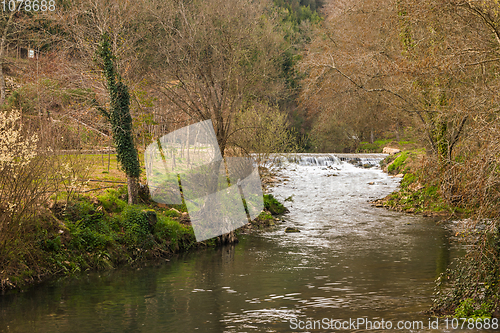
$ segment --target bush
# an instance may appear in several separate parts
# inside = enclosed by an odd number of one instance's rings
[[[89,228],[76,228],[72,233],[71,249],[79,251],[93,252],[97,250],[104,250],[113,244],[113,239],[109,233],[100,232],[100,231]]]
[[[268,210],[272,215],[277,215],[284,214],[287,210],[281,203],[274,198],[272,194],[265,194],[263,198],[264,202],[264,208]]]
[[[485,319],[487,318],[491,318],[491,313],[493,309],[493,303],[490,301],[481,304],[477,304],[473,299],[469,298],[461,301],[459,306],[455,310],[455,318],[469,318],[476,319],[481,318]]]
[[[122,226],[124,231],[123,236],[119,238],[119,242],[129,247],[133,247],[142,246],[148,248],[152,248],[152,241],[151,234],[149,230],[149,223],[146,214],[144,214],[142,207],[138,206],[128,206],[123,210],[122,217],[123,217]]]
[[[50,182],[51,170],[49,161],[45,156],[37,155],[38,145],[38,139],[37,135],[26,134],[21,121],[21,113],[15,109],[7,112],[0,110],[0,264],[2,264],[3,250],[15,239],[21,237],[32,222],[36,223],[36,217],[39,212],[39,206],[45,201],[46,193],[50,194],[53,189]]]
[[[40,242],[42,246],[45,251],[54,252],[59,252],[61,249],[62,243],[60,237],[61,236],[57,236],[53,238],[47,238],[43,240]]]
[[[120,194],[117,190],[113,189],[108,189],[106,193],[97,197],[102,206],[108,211],[111,212],[121,212],[127,205],[127,203],[119,198]]]
[[[500,296],[499,292],[500,280],[500,235],[498,230],[494,231],[477,231],[473,232],[469,231],[466,239],[469,244],[465,257],[458,259],[453,269],[449,269],[439,277],[437,281],[436,298],[432,310],[439,313],[454,311],[455,316],[461,316],[475,318],[489,318],[494,310],[499,304]],[[492,226],[485,225],[486,229],[490,229]]]
[[[167,216],[161,216],[160,216],[154,230],[154,234],[157,239],[163,242],[164,246],[168,248],[171,251],[176,251],[182,248],[187,248],[191,246],[195,242],[195,238],[194,233],[192,228],[184,226],[176,221]]]

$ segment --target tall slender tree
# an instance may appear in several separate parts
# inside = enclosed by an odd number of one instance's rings
[[[101,65],[105,76],[110,99],[110,110],[108,111],[101,107],[99,109],[110,122],[112,127],[113,139],[116,146],[117,154],[117,158],[125,172],[127,176],[128,194],[128,200],[129,204],[133,204],[137,203],[139,185],[140,167],[137,150],[134,144],[132,129],[132,118],[130,112],[130,97],[127,86],[123,83],[121,78],[115,65],[115,58],[112,52],[109,37],[106,33],[102,35],[102,39],[98,49],[97,54],[101,61]]]

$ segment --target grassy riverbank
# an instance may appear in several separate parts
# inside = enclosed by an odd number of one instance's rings
[[[424,149],[414,149],[416,150],[404,151],[395,155],[390,155],[381,162],[384,171],[395,177],[402,177],[399,190],[381,199],[374,201],[373,204],[378,207],[384,207],[398,211],[421,214],[425,216],[440,216],[444,218],[455,216],[464,216],[465,211],[448,203],[441,194],[438,183],[427,178],[427,174],[425,169],[426,157]]]
[[[453,220],[453,232],[456,239],[464,244],[467,250],[465,256],[459,259],[444,273],[436,281],[436,289],[429,314],[440,316],[453,316],[459,318],[483,318],[500,317],[500,236],[495,218],[482,218],[478,212],[483,208],[478,204],[465,199],[466,193],[462,193],[455,188],[448,187],[446,181],[449,171],[444,168],[436,168],[438,164],[425,154],[424,149],[400,152],[398,155],[388,156],[381,164],[386,172],[394,176],[402,177],[400,189],[384,198],[372,202],[377,207],[383,207],[393,210],[426,216],[437,216],[445,220]]]
[[[91,270],[104,270],[122,266],[132,266],[140,265],[147,261],[167,258],[174,253],[198,248],[219,246],[220,244],[237,242],[238,231],[201,242],[197,242],[186,209],[184,205],[167,206],[149,202],[137,205],[127,205],[126,200],[126,186],[116,189],[108,189],[96,195],[84,195],[74,196],[70,202],[53,203],[42,212],[35,222],[30,223],[30,228],[10,241],[4,248],[2,269],[0,275],[1,290],[23,290],[41,281],[57,276],[65,276]],[[284,213],[284,207],[270,195],[264,195],[265,210],[252,224],[254,229],[273,224],[276,215]]]

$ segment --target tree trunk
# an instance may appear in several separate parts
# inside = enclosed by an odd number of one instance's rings
[[[129,205],[136,204],[138,203],[139,183],[139,179],[136,177],[128,176],[127,174],[128,197],[128,203]]]
[[[187,133],[186,146],[187,152],[186,150],[187,156],[187,164],[189,167],[190,161],[190,130],[190,126],[187,126]]]
[[[2,33],[2,34],[0,42],[0,104],[1,106],[4,102],[6,97],[6,91],[5,80],[3,72],[3,66],[5,54],[6,41],[9,27],[10,27],[12,20],[13,17],[16,11],[11,11],[10,15]]]
[[[3,59],[0,59],[0,105],[1,105],[5,102],[6,96],[6,87],[5,80],[3,72]]]

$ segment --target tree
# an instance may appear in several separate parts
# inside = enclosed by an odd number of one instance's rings
[[[97,108],[111,126],[111,131],[116,148],[118,160],[127,176],[129,204],[137,203],[140,169],[138,154],[134,141],[132,116],[130,110],[132,98],[134,94],[134,84],[142,81],[143,71],[141,51],[145,46],[143,39],[147,23],[144,19],[143,2],[115,1],[78,0],[66,3],[58,13],[58,20],[66,29],[65,42],[60,48],[73,59],[74,73],[84,85],[92,90],[87,102]],[[96,60],[104,75],[105,83],[98,79],[102,73],[94,67]]]
[[[6,90],[4,74],[3,68],[5,56],[6,47],[7,39],[13,20],[14,16],[16,12],[12,11],[7,18],[4,18],[2,33],[0,41],[0,106],[4,103],[6,96]]]
[[[127,87],[123,82],[116,68],[115,59],[111,50],[111,43],[107,34],[103,34],[101,42],[96,54],[103,60],[101,64],[106,80],[111,104],[109,112],[103,108],[99,108],[112,125],[113,137],[117,152],[117,158],[124,170],[127,176],[128,194],[128,200],[129,204],[133,204],[137,203],[139,185],[140,167],[137,150],[134,144],[132,132],[132,118],[130,114],[130,95]]]
[[[280,76],[280,57],[283,51],[284,38],[277,30],[278,18],[265,1],[228,1],[218,0],[196,1],[151,1],[149,7],[151,24],[149,28],[150,53],[147,57],[150,61],[149,67],[158,90],[171,104],[171,111],[184,113],[190,122],[212,119],[220,148],[223,155],[235,131],[234,122],[236,115],[255,104],[260,103],[275,105],[284,92],[284,81]]]
[[[317,36],[307,49],[300,67],[306,76],[302,83],[303,88],[300,98],[301,106],[305,108],[310,119],[314,119],[313,136],[320,138],[325,133],[334,134],[338,144],[353,150],[361,140],[374,141],[376,133],[392,130],[398,137],[402,124],[408,123],[408,116],[400,111],[408,106],[408,100],[400,94],[402,86],[394,91],[395,82],[400,83],[403,78],[395,65],[401,57],[397,35],[399,30],[393,19],[394,9],[391,5],[393,1],[368,1],[362,2],[346,0],[333,3],[325,6],[326,17],[322,28],[318,30]],[[335,143],[335,150],[340,149],[339,145]]]
[[[444,163],[452,159],[454,149],[467,132],[470,120],[496,105],[497,98],[492,87],[497,81],[493,74],[497,65],[498,33],[498,4],[495,0],[473,2],[432,0],[419,2],[409,0],[357,2],[346,0],[342,2],[331,3],[327,8],[328,15],[324,27],[323,34],[316,39],[306,55],[302,66],[309,73],[301,99],[306,107],[335,115],[340,119],[356,119],[356,114],[362,114],[368,122],[376,115],[388,125],[400,127],[410,117],[419,121],[432,152]],[[357,108],[360,99],[368,107],[364,109]],[[383,112],[376,111],[375,105],[380,105]]]

